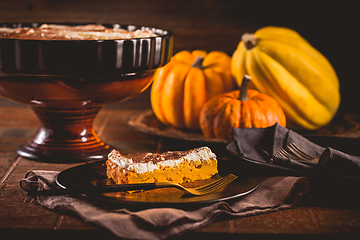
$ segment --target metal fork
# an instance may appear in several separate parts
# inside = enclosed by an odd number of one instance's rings
[[[164,188],[171,187],[180,189],[192,195],[203,195],[208,194],[214,192],[223,188],[229,184],[237,178],[237,176],[233,174],[229,174],[210,183],[199,187],[193,188],[188,188],[181,185],[177,183],[169,182],[144,183],[134,184],[121,184],[105,185],[85,187],[76,187],[61,189],[54,189],[35,191],[28,191],[29,195],[40,196],[70,195],[83,194],[95,194],[111,192],[120,192],[142,190],[148,190],[160,188]]]
[[[320,159],[310,155],[297,146],[295,143],[291,143],[290,145],[289,143],[288,149],[295,155],[300,159],[304,161],[315,163],[317,163],[319,160]]]
[[[291,143],[285,148],[283,148],[277,151],[277,153],[273,156],[278,157],[288,158],[293,160],[300,161],[314,163],[318,163],[319,159],[312,156],[308,154],[298,147],[295,143]]]
[[[188,188],[176,183],[169,182],[161,183],[155,183],[157,188],[175,187],[176,188],[183,190],[188,193],[194,195],[204,195],[212,193],[218,190],[223,188],[233,181],[238,177],[234,174],[230,174],[226,176],[214,181],[210,183],[199,187],[193,188]]]

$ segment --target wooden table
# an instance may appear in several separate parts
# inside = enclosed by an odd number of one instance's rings
[[[267,4],[251,1],[167,1],[163,0],[151,1],[142,0],[124,1],[105,0],[99,1],[61,1],[39,0],[16,1],[4,0],[0,2],[0,22],[70,22],[87,23],[98,22],[102,23],[145,24],[171,30],[175,35],[174,53],[184,50],[202,49],[207,51],[220,50],[232,55],[243,33],[252,32],[263,26],[274,25],[289,27],[298,31],[317,48],[326,55],[333,64],[341,80],[342,110],[360,110],[353,107],[353,103],[358,101],[358,91],[353,85],[353,80],[357,73],[356,61],[350,61],[351,57],[358,56],[352,51],[344,51],[336,36],[336,32],[346,32],[347,39],[355,38],[357,21],[350,21],[347,17],[355,17],[349,11],[357,9],[347,4],[312,4],[311,8],[307,4],[289,5],[289,10],[276,6],[271,1]],[[60,171],[76,165],[43,163],[27,160],[16,155],[16,148],[34,134],[39,126],[38,120],[32,111],[24,106],[0,100],[0,238],[10,235],[14,240],[25,234],[35,239],[74,238],[81,236],[81,239],[112,237],[109,234],[72,216],[46,209],[31,198],[19,187],[19,181],[28,170],[40,169]],[[333,195],[316,198],[316,194],[309,192],[297,208],[257,216],[227,220],[220,219],[209,225],[186,234],[180,237],[198,239],[208,237],[214,237],[230,239],[268,237],[285,238],[327,238],[332,235],[357,238],[360,233],[360,223],[359,198],[354,195],[360,188],[350,188],[351,194],[335,191]],[[126,102],[108,106],[100,112],[95,121],[95,129],[102,139],[115,147],[123,153],[144,152],[150,151],[155,152],[192,148],[195,143],[169,139],[140,132],[127,125],[127,117],[138,111],[150,108],[149,95],[148,91]],[[349,124],[354,137],[360,137],[360,117],[349,116],[345,122],[340,119],[336,126]],[[338,128],[334,128],[329,132],[334,132]]]
[[[39,126],[38,120],[29,108],[2,100],[0,110],[0,237],[10,234],[17,237],[27,234],[37,239],[48,238],[73,238],[77,235],[90,238],[111,237],[108,233],[93,226],[83,222],[75,216],[65,215],[59,212],[49,210],[38,204],[34,198],[29,197],[19,186],[19,181],[27,171],[36,169],[61,171],[77,164],[59,164],[35,162],[16,155],[16,148],[33,134]],[[215,237],[236,238],[253,238],[261,236],[274,236],[278,238],[299,237],[322,237],[327,238],[333,235],[341,235],[341,237],[356,237],[360,232],[360,211],[353,199],[348,199],[337,198],[337,202],[330,201],[315,201],[311,194],[305,197],[298,207],[288,210],[250,217],[227,220],[218,219],[216,222],[181,236],[181,238]],[[140,132],[126,124],[128,116],[140,110],[150,108],[149,91],[146,91],[133,99],[106,107],[100,112],[95,121],[95,128],[102,139],[111,144],[123,153],[142,152],[150,151],[155,152],[162,152],[166,150],[174,150],[192,147],[176,140],[169,141],[159,137]]]

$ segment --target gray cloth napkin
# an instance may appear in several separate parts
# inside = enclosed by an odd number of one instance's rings
[[[360,157],[350,155],[329,147],[322,147],[314,143],[297,133],[278,124],[272,126],[267,128],[233,128],[232,135],[238,149],[239,153],[245,157],[265,163],[272,164],[294,170],[298,170],[311,173],[317,173],[337,175],[360,177]],[[295,143],[300,148],[309,154],[319,159],[318,164],[310,163],[305,163],[286,158],[276,157],[274,155],[279,149],[284,148],[291,143]]]
[[[190,210],[186,210],[179,208],[151,208],[135,211],[123,208],[109,210],[93,204],[85,198],[70,196],[38,196],[37,199],[40,204],[45,207],[53,210],[58,209],[76,212],[85,222],[93,223],[98,226],[109,230],[116,236],[128,239],[165,239],[172,236],[178,236],[187,232],[204,226],[212,222],[221,214],[230,218],[251,216],[261,214],[268,213],[285,209],[294,208],[299,202],[303,194],[307,192],[309,187],[307,179],[302,177],[290,177],[280,176],[278,177],[270,177],[262,179],[260,185],[256,190],[245,196],[225,202],[218,202],[203,206]],[[55,182],[58,172],[52,171],[39,170],[35,171],[29,171],[20,182],[21,187],[26,191],[50,189],[58,188]],[[118,207],[124,207],[120,203]]]

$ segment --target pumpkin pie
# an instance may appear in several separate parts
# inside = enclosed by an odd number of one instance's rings
[[[107,176],[115,181],[116,184],[146,183],[157,182],[175,182],[180,183],[206,179],[210,178],[218,172],[216,155],[207,147],[201,147],[186,151],[169,151],[161,154],[155,153],[139,153],[126,155],[122,155],[118,150],[112,150],[109,154],[106,162],[107,170]]]
[[[146,37],[158,36],[149,29],[139,29],[132,31],[130,25],[129,28],[131,30],[126,30],[115,24],[112,28],[109,28],[99,24],[75,25],[76,26],[53,24],[43,24],[38,27],[24,27],[12,28],[0,27],[0,37],[3,38],[31,39],[33,40],[37,39],[44,40],[97,40],[120,39],[128,39]]]

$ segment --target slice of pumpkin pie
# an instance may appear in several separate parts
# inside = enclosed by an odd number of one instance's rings
[[[125,155],[120,154],[118,150],[112,150],[109,154],[106,162],[107,170],[107,176],[115,181],[116,184],[146,183],[157,182],[175,182],[180,183],[206,179],[210,178],[218,172],[216,155],[207,147],[201,147],[186,151],[169,151],[161,154],[155,153],[140,153]]]

